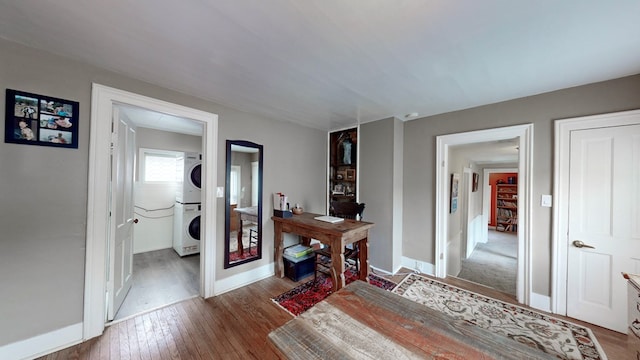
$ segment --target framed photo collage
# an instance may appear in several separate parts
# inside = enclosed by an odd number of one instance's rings
[[[78,118],[79,106],[78,102],[24,92],[10,89],[6,89],[6,98],[5,143],[12,143],[69,148],[78,148]]]

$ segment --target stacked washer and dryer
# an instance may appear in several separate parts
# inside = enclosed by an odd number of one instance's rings
[[[200,253],[200,244],[201,234],[200,230],[201,208],[201,172],[202,154],[200,153],[188,152],[178,159],[178,167],[177,171],[181,174],[178,189],[176,193],[176,202],[174,212],[174,225],[173,248],[181,257],[188,255]]]

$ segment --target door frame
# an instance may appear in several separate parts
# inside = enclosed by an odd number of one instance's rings
[[[532,196],[533,130],[534,125],[530,124],[519,125],[461,133],[437,136],[436,141],[436,206],[435,277],[446,278],[447,264],[446,246],[448,239],[448,232],[449,172],[449,147],[457,145],[512,139],[516,137],[519,139],[518,184],[518,207],[519,211],[518,230],[518,248],[517,299],[522,304],[529,305],[532,293],[531,282],[531,216]]]
[[[89,147],[89,159],[85,280],[83,323],[83,336],[85,340],[101,335],[104,331],[106,319],[106,266],[109,220],[111,133],[113,105],[131,105],[170,115],[202,122],[204,126],[203,143],[203,155],[207,161],[204,165],[202,197],[203,203],[202,216],[205,220],[204,225],[204,236],[201,242],[200,282],[200,295],[206,298],[214,295],[215,273],[216,266],[215,243],[217,211],[215,197],[217,173],[217,149],[218,115],[94,83],[92,83],[91,121]]]
[[[572,131],[640,124],[640,110],[627,111],[555,120],[554,146],[556,150],[554,154],[554,177],[553,216],[552,245],[552,273],[551,312],[562,315],[567,315],[567,295],[568,265],[567,261],[569,242],[567,237],[569,226],[568,222],[569,212],[569,181],[570,137]]]
[[[468,258],[473,250],[473,246],[469,246],[468,239],[469,241],[469,222],[471,218],[470,213],[471,207],[469,206],[472,193],[472,188],[471,190],[473,175],[473,170],[469,167],[463,167],[463,170],[461,182],[462,186],[460,188],[464,192],[460,198],[464,201],[461,208],[461,226],[462,224],[461,248],[460,257],[461,261]]]

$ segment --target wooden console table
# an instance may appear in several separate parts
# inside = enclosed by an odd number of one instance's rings
[[[238,254],[242,256],[244,251],[242,239],[243,235],[243,221],[249,221],[258,224],[257,210],[257,206],[251,206],[253,207],[238,208],[232,209],[239,214],[238,218],[239,222],[239,225],[237,233]]]
[[[303,245],[309,246],[311,239],[315,239],[331,247],[332,276],[334,291],[346,286],[344,272],[345,268],[344,247],[349,244],[356,244],[359,248],[360,280],[367,281],[369,273],[368,248],[368,232],[374,225],[373,223],[348,219],[338,223],[329,223],[313,219],[322,214],[304,213],[288,218],[272,217],[274,225],[275,260],[276,264],[275,275],[279,277],[284,277],[283,248],[283,233],[292,233],[301,236]]]

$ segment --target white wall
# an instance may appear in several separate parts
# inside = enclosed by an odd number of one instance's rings
[[[176,184],[145,184],[137,181],[134,185],[135,218],[140,221],[134,226],[134,254],[169,248],[173,246],[173,227],[174,215],[175,195],[177,188]]]

